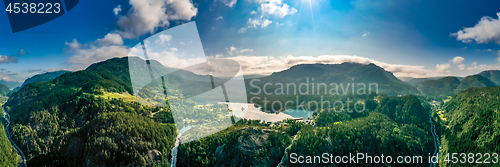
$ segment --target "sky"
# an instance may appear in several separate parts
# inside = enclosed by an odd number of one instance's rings
[[[180,69],[182,65],[206,60],[202,57],[231,59],[239,62],[244,74],[261,74],[266,75],[286,69],[297,64],[312,63],[338,64],[343,62],[374,63],[393,73],[398,77],[466,76],[490,69],[500,69],[500,1],[443,1],[421,0],[409,1],[387,0],[244,0],[113,0],[104,1],[86,0],[78,3],[74,9],[51,21],[36,27],[13,34],[6,12],[0,12],[0,79],[11,81],[21,81],[34,75],[50,71],[63,70],[84,70],[88,65],[114,57],[128,56],[132,47],[144,42],[152,56],[156,56],[163,65]]]

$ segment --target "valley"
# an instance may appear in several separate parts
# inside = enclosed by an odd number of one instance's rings
[[[23,166],[26,167],[26,161],[27,161],[25,156],[21,149],[17,146],[11,138],[11,136],[9,132],[10,121],[10,117],[7,113],[3,112],[5,111],[2,105],[3,117],[7,123],[6,124],[5,128],[4,126],[5,132],[5,133],[8,139],[11,144],[15,149],[18,155],[21,159],[20,161],[21,161],[19,166]]]
[[[89,66],[86,70],[36,76],[42,80],[28,83],[17,91],[9,92],[10,96],[5,104],[5,111],[10,117],[5,130],[11,129],[12,140],[20,145],[14,147],[25,156],[27,166],[94,166],[98,165],[139,166],[303,166],[290,161],[290,154],[310,156],[326,153],[341,155],[360,152],[375,156],[421,156],[442,154],[459,151],[496,151],[496,115],[498,92],[496,73],[491,71],[463,78],[449,77],[426,79],[414,86],[397,78],[391,73],[373,64],[342,63],[329,65],[319,64],[305,64],[294,66],[289,69],[269,75],[244,80],[248,101],[235,100],[228,103],[206,87],[205,76],[200,76],[186,71],[171,73],[156,62],[151,61],[155,70],[166,78],[162,80],[164,86],[149,83],[137,83],[142,89],[133,88],[131,77],[143,77],[140,72],[129,73],[127,65],[129,58],[114,58]],[[394,166],[448,166],[440,155],[438,164],[426,162],[422,164],[390,164]],[[367,88],[362,91],[353,87],[372,84],[372,89]],[[215,87],[230,80],[216,78]],[[479,126],[472,123],[471,119],[481,122],[481,126],[488,127],[476,130]],[[336,85],[337,93],[328,94]],[[352,101],[341,105],[335,101]],[[371,164],[371,166],[387,166],[388,164]],[[475,108],[479,104],[484,104],[480,110]],[[367,164],[355,164],[362,167]]]

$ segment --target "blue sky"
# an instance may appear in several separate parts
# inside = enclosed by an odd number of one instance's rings
[[[400,77],[422,77],[452,75],[464,76],[488,69],[500,69],[499,59],[500,51],[500,22],[497,15],[500,11],[500,1],[423,1],[377,0],[334,1],[320,0],[203,0],[197,1],[179,0],[167,1],[163,0],[151,1],[153,5],[134,0],[130,1],[89,1],[81,1],[73,10],[58,18],[42,25],[17,33],[12,33],[6,12],[0,12],[0,70],[0,78],[20,81],[38,73],[62,69],[73,70],[83,69],[90,64],[109,58],[127,56],[128,49],[157,32],[174,33],[183,33],[179,30],[169,32],[168,28],[194,21],[206,56],[226,58],[239,61],[245,74],[266,74],[288,68],[298,63],[310,63],[373,62]],[[184,49],[178,43],[164,47],[180,49],[177,56],[181,57]],[[170,42],[182,41],[174,36]],[[168,1],[166,9],[160,7]],[[21,49],[27,54],[19,55]],[[194,30],[185,30],[184,33],[190,33]]]

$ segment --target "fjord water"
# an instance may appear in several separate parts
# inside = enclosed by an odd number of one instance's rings
[[[290,119],[303,118],[303,119],[312,118],[312,114],[313,112],[306,110],[304,110],[288,109],[282,112],[277,113],[269,113],[261,111],[261,107],[257,107],[252,103],[235,103],[232,102],[228,103],[229,107],[232,111],[231,114],[235,116],[235,117],[248,119],[253,120],[261,120],[267,122],[276,122],[281,121],[286,119]]]

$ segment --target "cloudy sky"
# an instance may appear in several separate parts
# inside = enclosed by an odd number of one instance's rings
[[[425,77],[451,75],[460,76],[474,74],[487,69],[500,69],[500,1],[456,1],[452,2],[424,0],[411,1],[391,0],[356,0],[352,1],[302,0],[141,0],[120,1],[116,0],[100,1],[89,0],[81,1],[73,10],[54,20],[37,27],[13,34],[5,11],[0,13],[0,79],[12,81],[21,81],[33,75],[53,70],[81,70],[93,63],[116,57],[127,56],[131,48],[142,42],[163,46],[155,53],[171,58],[161,61],[167,66],[176,67],[180,64],[194,60],[202,55],[230,59],[240,62],[245,74],[268,74],[302,63],[327,63],[336,64],[344,62],[374,63],[392,72],[399,77]],[[161,31],[163,36],[157,35],[154,40],[147,38]],[[186,45],[197,48],[202,52],[194,52]],[[196,28],[181,28],[191,23]]]

